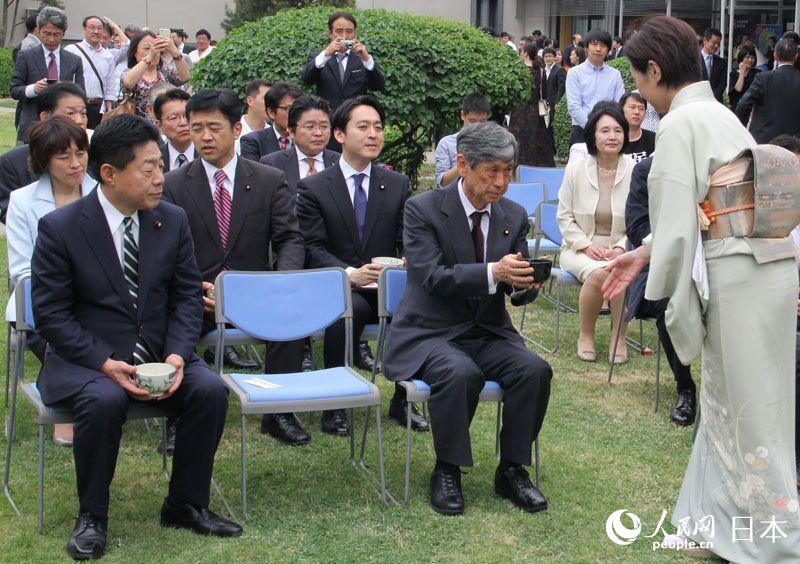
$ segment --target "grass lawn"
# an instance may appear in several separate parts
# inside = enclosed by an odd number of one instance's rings
[[[220,562],[309,561],[494,562],[527,560],[571,562],[621,561],[644,562],[683,560],[670,552],[652,551],[649,539],[640,538],[627,547],[613,544],[605,535],[605,521],[613,510],[626,509],[642,518],[642,536],[652,534],[664,508],[671,512],[688,458],[692,432],[669,423],[668,414],[675,397],[674,383],[666,363],[662,362],[661,410],[653,414],[655,358],[630,351],[631,362],[615,373],[615,386],[606,386],[607,361],[587,365],[575,359],[576,314],[562,316],[562,348],[556,355],[545,355],[555,372],[549,411],[541,434],[542,488],[551,505],[545,513],[527,515],[493,494],[495,405],[480,405],[471,429],[476,465],[462,477],[467,508],[464,517],[444,517],[435,513],[427,503],[428,478],[435,458],[430,434],[415,434],[412,446],[412,498],[409,507],[383,507],[363,476],[348,461],[348,440],[322,434],[317,425],[307,425],[313,436],[311,445],[291,449],[259,434],[259,418],[249,418],[249,514],[242,539],[218,540],[160,528],[157,515],[167,488],[156,449],[160,434],[153,424],[148,433],[138,421],[126,425],[116,476],[112,485],[107,562]],[[32,409],[19,397],[17,440],[14,444],[11,489],[23,515],[17,518],[4,498],[0,498],[0,560],[11,562],[66,561],[65,547],[77,510],[72,452],[47,442],[45,470],[45,534],[36,533],[36,460],[37,430]],[[239,506],[239,410],[232,398],[225,433],[217,455],[215,477],[236,511]],[[384,440],[389,489],[402,497],[404,431],[385,417]],[[554,309],[540,299],[527,313],[526,334],[548,340],[552,338]],[[0,115],[0,145],[13,146],[12,115]],[[609,340],[609,317],[599,320],[598,358],[604,360]],[[380,379],[385,414],[393,388]],[[38,367],[30,354],[26,364],[26,378],[34,378]],[[376,462],[375,434],[369,436],[368,461]],[[645,327],[645,339],[654,347],[655,329]],[[0,268],[6,269],[6,248],[1,243]],[[212,508],[221,512],[220,500],[212,496]],[[8,298],[3,288],[0,303]]]

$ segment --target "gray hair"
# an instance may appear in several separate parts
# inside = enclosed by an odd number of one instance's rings
[[[129,23],[124,27],[123,32],[126,33],[131,33],[135,34],[139,32],[141,28],[137,25],[133,23]]]
[[[160,95],[166,92],[177,88],[176,86],[170,83],[165,81],[161,81],[153,85],[149,91],[148,96],[148,104],[151,108],[154,107],[155,99]]]
[[[463,155],[469,164],[473,168],[482,162],[495,161],[516,162],[518,154],[518,145],[513,135],[495,122],[487,121],[488,122],[477,123],[465,126],[457,136],[457,153]]]
[[[63,31],[66,31],[67,27],[67,18],[65,12],[58,8],[50,6],[44,6],[37,15],[36,22],[37,27],[40,28],[49,23],[59,28]]]

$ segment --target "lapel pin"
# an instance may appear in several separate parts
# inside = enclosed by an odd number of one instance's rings
[[[249,184],[245,186],[245,191],[249,191],[251,190],[251,186]]]
[[[161,229],[162,225],[163,225],[161,220],[157,220],[154,222],[154,226],[156,230],[157,230]]]
[[[508,236],[510,233],[509,228],[508,230],[507,228],[503,230],[503,236]]]

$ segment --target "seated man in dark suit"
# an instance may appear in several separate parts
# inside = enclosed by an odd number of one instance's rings
[[[532,445],[542,425],[549,400],[552,371],[547,362],[525,347],[524,341],[513,326],[505,306],[505,294],[516,287],[523,295],[522,304],[534,300],[541,284],[533,284],[533,270],[522,258],[527,255],[528,216],[522,206],[502,197],[513,175],[519,148],[513,136],[493,121],[466,126],[457,136],[457,162],[461,179],[442,189],[428,191],[407,201],[403,234],[408,265],[408,285],[388,332],[385,365],[386,378],[396,381],[419,377],[431,386],[429,406],[437,461],[431,480],[430,501],[435,511],[448,515],[464,513],[460,467],[473,465],[469,429],[486,378],[497,380],[504,391],[503,425],[500,437],[500,462],[495,475],[495,492],[531,513],[547,509],[547,500],[532,483],[523,465],[530,465]]]
[[[289,190],[283,172],[236,156],[234,147],[241,125],[241,108],[235,93],[230,90],[209,89],[196,92],[186,106],[192,140],[200,155],[194,162],[168,174],[165,183],[165,199],[182,207],[187,214],[195,246],[195,254],[206,290],[211,288],[216,277],[223,270],[261,271],[273,270],[299,270],[303,268],[305,252],[302,238],[294,211],[294,193]],[[304,342],[300,341],[272,342],[267,345],[266,373],[299,372]],[[308,443],[311,439],[293,413],[263,416],[261,430],[288,444],[296,445]],[[202,326],[203,335],[216,328],[213,299],[204,297],[205,313]],[[276,259],[274,268],[269,259],[270,243]]]
[[[37,99],[37,114],[39,120],[44,120],[52,116],[61,115],[72,119],[85,130],[87,129],[86,98],[82,88],[72,82],[60,82],[47,87]],[[28,166],[29,148],[27,144],[13,148],[0,156],[0,222],[4,223],[10,194],[12,191],[27,185],[37,179]],[[93,131],[87,130],[90,139]]]
[[[671,420],[681,426],[693,425],[696,415],[696,387],[692,379],[690,367],[682,364],[676,353],[666,328],[664,316],[669,299],[664,299],[653,302],[644,298],[649,269],[645,268],[631,285],[629,290],[626,322],[634,318],[655,318],[660,342],[677,384],[678,399],[670,415]],[[651,234],[647,180],[653,157],[649,157],[636,164],[633,171],[625,211],[626,234],[633,247],[641,246],[643,239]]]
[[[189,93],[176,88],[167,91],[156,98],[153,104],[153,110],[156,120],[156,124],[167,139],[161,148],[162,158],[165,173],[178,168],[192,161],[198,156],[190,135],[188,122],[185,112],[185,108],[190,98]]]
[[[240,139],[240,148],[242,157],[258,162],[260,158],[277,151],[282,151],[291,147],[291,141],[288,129],[288,111],[295,100],[304,94],[296,84],[285,81],[278,81],[271,86],[264,96],[266,112],[272,123],[272,127],[268,127],[245,135]]]
[[[372,257],[387,256],[402,257],[403,239],[403,208],[411,192],[409,177],[372,164],[382,151],[385,114],[381,104],[372,96],[360,96],[343,102],[333,117],[333,133],[344,149],[338,164],[299,182],[297,213],[306,244],[306,264],[308,268],[339,267],[347,271],[352,285],[353,329],[352,341],[354,350],[353,358],[358,358],[356,351],[363,328],[368,323],[377,321],[377,294],[375,285],[382,267],[372,261]],[[324,340],[324,363],[326,368],[344,365],[345,326],[341,319],[326,330]],[[343,410],[324,412],[322,423],[324,432],[347,436],[350,427]],[[406,421],[405,398],[403,389],[397,386],[390,405],[389,415],[405,427]],[[412,416],[412,428],[421,431],[428,429],[427,423],[415,409]]]
[[[37,116],[37,98],[52,81],[72,81],[85,90],[82,61],[80,57],[60,48],[67,26],[67,20],[64,11],[47,5],[37,14],[37,24],[42,44],[35,48],[20,51],[15,62],[10,84],[10,93],[12,98],[23,102],[17,134],[17,141],[27,142],[29,129]]]
[[[42,217],[32,261],[32,298],[37,330],[48,344],[37,384],[44,403],[66,405],[75,415],[73,448],[80,506],[78,518],[66,551],[75,559],[99,558],[105,550],[110,486],[114,473],[123,428],[130,402],[149,400],[149,392],[136,385],[136,365],[146,362],[166,362],[178,370],[171,386],[158,402],[180,416],[169,493],[161,509],[161,526],[183,528],[205,535],[239,536],[242,528],[208,510],[210,484],[216,450],[224,428],[229,394],[225,385],[194,352],[202,322],[201,283],[186,215],[180,208],[160,201],[163,184],[160,159],[160,134],[155,127],[139,116],[126,115],[113,118],[99,127],[89,148],[92,173],[102,184],[88,196]]]

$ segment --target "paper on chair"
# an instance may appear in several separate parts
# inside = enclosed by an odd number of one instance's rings
[[[275,389],[283,387],[278,384],[265,380],[257,378],[250,378],[252,379],[243,380],[244,383],[252,385],[258,387],[266,389]]]

